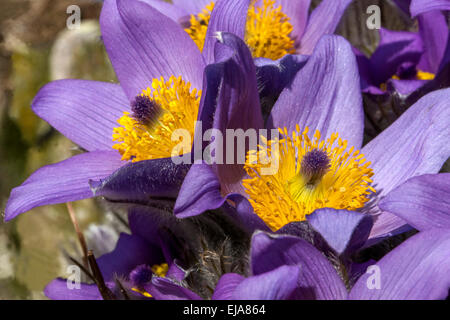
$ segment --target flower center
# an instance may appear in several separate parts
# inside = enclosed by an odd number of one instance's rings
[[[435,78],[435,74],[423,71],[419,69],[417,69],[412,79],[415,80],[432,80]],[[403,77],[396,74],[394,74],[391,78],[395,80],[408,79],[408,77]],[[382,83],[381,85],[380,83],[380,88],[384,91],[388,90],[387,89],[387,87],[386,83]]]
[[[308,127],[301,133],[298,125],[290,137],[286,128],[279,130],[281,135],[280,139],[270,140],[259,146],[259,150],[250,151],[244,167],[250,178],[242,181],[255,212],[274,232],[290,222],[305,220],[307,215],[320,208],[327,207],[331,208],[352,210],[360,208],[369,200],[369,195],[375,191],[370,185],[373,172],[363,155],[352,147],[347,151],[347,141],[339,138],[337,132],[325,141],[320,139],[320,132],[316,131],[311,141],[308,136]],[[267,159],[267,156],[278,161],[279,166],[277,172],[270,174],[264,174],[262,170],[270,166],[267,162],[250,161],[250,159]]]
[[[155,159],[181,155],[180,142],[172,139],[172,133],[178,129],[186,129],[193,138],[195,121],[196,121],[200,102],[201,90],[191,89],[191,84],[183,81],[181,77],[171,76],[167,82],[164,78],[152,80],[152,85],[135,98],[131,105],[132,113],[126,112],[117,122],[121,125],[113,129],[113,141],[118,142],[112,146],[122,154],[122,160],[132,160],[133,162],[151,159]]]
[[[245,40],[252,53],[253,57],[263,57],[275,60],[280,58],[289,53],[295,53],[295,41],[290,37],[293,27],[288,16],[282,12],[282,6],[275,7],[275,0],[264,0],[261,6],[257,6],[253,2],[248,11],[248,15],[246,25]],[[212,2],[197,16],[191,15],[190,22],[190,27],[185,30],[191,37],[202,51],[211,13],[214,7],[214,2]]]
[[[144,286],[151,281],[153,275],[160,277],[165,277],[167,273],[169,268],[167,263],[163,263],[159,265],[154,265],[150,268],[149,266],[145,265],[141,265],[135,268],[130,274],[130,280],[133,286],[132,290],[141,294],[146,297],[152,297],[152,295],[146,291],[145,292]]]

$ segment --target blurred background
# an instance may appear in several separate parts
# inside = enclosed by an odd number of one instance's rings
[[[50,81],[65,78],[74,78],[117,82],[101,41],[98,19],[103,1],[87,0],[0,0],[0,209],[2,213],[12,188],[19,185],[34,171],[42,166],[60,161],[80,152],[74,144],[36,116],[30,108],[31,101],[41,87]],[[75,232],[65,204],[36,208],[7,223],[0,221],[0,299],[45,299],[42,290],[49,281],[58,276],[66,276],[67,261],[61,252],[65,251],[76,256],[79,250]],[[399,30],[414,30],[415,26],[406,16],[401,14],[389,0],[354,0],[337,31],[365,53],[370,54],[378,43],[378,31],[367,29],[365,24],[367,16],[366,9],[369,5],[378,4],[382,10],[382,27]],[[115,229],[119,229],[116,216],[98,198],[73,203],[80,227],[89,235],[99,231],[98,225],[113,238],[117,236]],[[70,30],[66,27],[67,7],[75,4],[81,8],[81,24],[79,29]],[[315,5],[320,1],[312,1]]]

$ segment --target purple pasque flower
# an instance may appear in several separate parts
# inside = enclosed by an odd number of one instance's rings
[[[143,299],[152,298],[147,290],[153,276],[167,277],[182,284],[187,274],[178,263],[187,263],[188,247],[180,247],[180,243],[195,243],[193,237],[192,226],[188,220],[178,223],[173,216],[162,215],[155,209],[139,206],[134,206],[129,210],[128,221],[131,234],[121,233],[114,249],[110,252],[102,255],[96,260],[106,286],[111,290],[114,299],[124,299],[128,298],[137,299]],[[66,279],[58,278],[48,284],[44,291],[47,297],[57,300],[67,300],[80,299],[84,300],[99,299],[104,299],[96,284],[82,283],[79,289],[69,288]],[[121,287],[125,289],[126,295],[120,292]],[[178,238],[173,238],[172,233],[176,233]],[[97,237],[97,241],[103,241]]]
[[[131,234],[121,233],[114,250],[101,256],[97,260],[98,268],[106,287],[112,292],[106,298],[98,284],[98,278],[93,271],[95,285],[84,283],[78,290],[68,287],[66,279],[59,278],[52,281],[44,291],[50,299],[119,299],[176,298],[167,292],[153,289],[152,279],[157,278],[156,282],[163,281],[182,287],[181,292],[190,299],[210,297],[217,281],[222,274],[233,272],[243,274],[247,266],[247,257],[250,237],[243,231],[223,212],[217,211],[192,219],[179,219],[162,208],[135,205],[128,208],[128,223]],[[97,235],[97,241],[101,243],[108,239],[103,239]]]
[[[351,0],[324,0],[309,14],[311,0],[258,0],[253,3],[251,0],[220,0],[216,1],[206,0],[173,1],[173,6],[160,0],[144,0],[183,26],[201,48],[206,61],[209,63],[213,61],[214,51],[214,33],[219,32],[230,32],[246,40],[255,58],[264,57],[276,60],[283,57],[287,53],[311,54],[315,45],[323,34],[333,34],[341,18]],[[280,12],[276,13],[279,6],[281,8]],[[260,22],[256,27],[256,19]],[[258,8],[265,9],[258,12]],[[252,37],[258,40],[253,41]]]
[[[253,235],[250,256],[251,275],[247,277],[233,273],[223,274],[216,287],[212,299],[223,300],[235,299],[254,300],[274,299],[307,300],[397,300],[420,299],[446,299],[450,285],[449,269],[450,255],[450,229],[429,229],[411,237],[378,261],[369,261],[363,265],[353,264],[344,266],[325,256],[313,246],[303,239],[289,235],[275,235],[259,231]],[[176,284],[173,280],[155,277],[151,280],[154,285],[153,292],[165,292],[162,298],[192,299],[192,293],[187,294],[186,289]],[[340,238],[340,230],[335,228],[335,236]]]
[[[114,143],[112,139],[113,130],[121,125],[116,122],[126,112],[132,112],[135,99],[143,90],[152,85],[152,80],[164,78],[168,82],[171,77],[180,77],[193,88],[200,90],[203,86],[203,73],[206,65],[198,49],[186,33],[173,21],[142,1],[106,0],[103,6],[100,19],[102,38],[120,84],[81,80],[63,80],[51,82],[42,88],[33,101],[32,108],[35,113],[87,152],[55,164],[48,165],[36,171],[20,186],[13,189],[5,210],[5,220],[9,220],[37,206],[67,202],[92,197],[94,193],[118,201],[126,200],[139,201],[147,200],[151,196],[163,198],[174,198],[186,172],[186,165],[175,166],[170,158],[170,153],[165,156],[148,154],[148,160],[133,163],[122,161],[120,152],[113,150]],[[193,110],[195,114],[201,114],[202,110]]]
[[[389,92],[394,92],[405,97],[425,86],[432,86],[433,90],[444,87],[449,85],[448,68],[448,54],[450,45],[449,40],[450,34],[445,14],[436,7],[436,10],[417,9],[414,1],[411,5],[411,14],[418,19],[418,32],[394,31],[380,28],[380,42],[374,53],[369,58],[354,48],[360,70],[362,91],[375,95],[385,95]],[[409,4],[399,1],[399,5],[407,6]],[[430,88],[426,92],[431,92]]]
[[[300,266],[291,265],[293,266],[284,265],[264,273],[245,277],[236,273],[225,273],[219,280],[212,296],[210,300],[284,300],[289,299],[298,286],[301,270]],[[200,296],[178,284],[175,280],[168,278],[163,278],[153,277],[150,291],[156,300],[201,300]]]
[[[449,156],[450,150],[446,141],[450,133],[448,100],[450,96],[450,89],[435,91],[422,98],[412,106],[394,123],[366,145],[362,146],[364,126],[359,80],[355,57],[350,46],[343,38],[336,36],[324,36],[319,42],[315,50],[288,86],[283,90],[275,104],[264,128],[286,128],[289,136],[295,130],[300,137],[304,128],[309,127],[311,132],[319,130],[324,141],[336,133],[345,141],[339,146],[347,146],[347,150],[361,150],[359,169],[361,180],[368,182],[361,191],[355,191],[350,179],[348,184],[333,184],[331,190],[340,190],[342,196],[364,200],[355,207],[343,206],[332,200],[331,193],[326,205],[311,207],[315,209],[330,206],[335,209],[347,209],[349,213],[355,210],[370,216],[374,221],[366,246],[384,237],[403,231],[407,224],[403,219],[379,208],[378,202],[393,189],[412,177],[425,174],[437,174]],[[250,194],[242,181],[248,185],[250,170],[244,170],[242,164],[207,164],[203,162],[192,165],[184,181],[175,205],[174,212],[180,218],[198,215],[207,210],[218,208],[228,201],[232,201],[238,210],[237,217],[251,232],[256,229],[269,230],[267,223],[273,218],[280,223],[274,230],[297,219],[287,218],[287,213],[292,214],[291,210],[284,211],[272,206],[283,202],[295,208],[297,200],[296,196],[283,190],[258,189]],[[237,69],[232,73],[225,73],[221,79],[222,86],[217,90],[205,92],[205,108],[215,108],[215,118],[206,129],[211,127],[223,132],[227,129],[263,129],[258,99],[248,99],[257,93],[254,71],[249,51],[241,40],[223,32],[218,39],[219,43],[234,49]],[[273,216],[266,220],[251,204],[279,210],[278,215],[286,218],[285,223]],[[289,182],[278,176],[267,185],[284,185]],[[310,220],[314,209],[298,220]],[[298,177],[297,173],[284,171],[285,177]],[[313,204],[303,200],[299,202],[306,206]],[[253,176],[253,183],[259,183],[257,177]],[[369,193],[370,187],[375,189],[377,193]],[[320,234],[326,239],[326,229]],[[281,162],[279,170],[286,170]],[[277,201],[270,201],[271,197],[277,197]],[[362,165],[367,159],[371,164]],[[352,234],[346,234],[345,238],[350,238]],[[234,86],[230,84],[243,84]]]
[[[126,289],[127,295],[133,298],[146,298],[144,286],[152,279],[146,279],[145,275],[152,274],[152,266],[155,272],[157,268],[165,268],[164,272],[158,272],[162,275],[171,277],[176,271],[178,267],[173,261],[173,257],[169,253],[170,244],[164,242],[158,234],[155,222],[151,220],[151,216],[140,209],[135,209],[130,211],[128,218],[131,234],[121,233],[114,250],[101,256],[96,260],[105,284],[111,290],[113,298],[122,299],[126,297],[120,291],[120,287],[116,279],[119,280],[121,286]],[[81,283],[81,288],[77,289],[71,288],[67,285],[67,279],[57,278],[48,284],[44,290],[45,295],[50,298],[56,300],[99,300],[103,298],[96,284]]]

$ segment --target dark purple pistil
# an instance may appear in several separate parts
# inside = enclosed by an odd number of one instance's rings
[[[410,62],[408,63],[404,63],[397,68],[397,72],[396,73],[399,78],[403,80],[414,79],[416,75],[417,71],[416,69],[416,65]]]
[[[131,105],[131,109],[133,113],[132,117],[141,123],[145,125],[149,125],[153,123],[159,116],[161,111],[161,107],[153,100],[145,96],[138,95],[132,103]]]
[[[326,151],[315,149],[306,153],[303,157],[301,164],[301,174],[308,180],[308,184],[313,185],[317,183],[326,173],[330,167],[330,160]]]
[[[152,278],[152,271],[150,267],[146,265],[141,265],[137,267],[130,273],[130,279],[132,283],[135,287],[141,288],[146,284],[150,282]]]

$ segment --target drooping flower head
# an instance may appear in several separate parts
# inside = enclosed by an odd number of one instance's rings
[[[434,78],[442,78],[441,73],[447,73],[447,68],[446,47],[450,46],[448,42],[450,35],[445,12],[440,10],[446,10],[444,5],[430,1],[426,4],[417,2],[403,1],[398,0],[397,4],[410,15],[418,21],[418,32],[400,31],[394,31],[383,28],[379,29],[380,37],[380,42],[370,58],[366,58],[362,53],[355,49],[360,70],[362,88],[363,92],[375,95],[385,95],[390,92],[395,92],[401,96],[407,96],[421,88],[434,80],[434,89],[442,88],[442,82],[446,82],[446,75],[441,79]],[[410,11],[408,8],[411,3]]]

